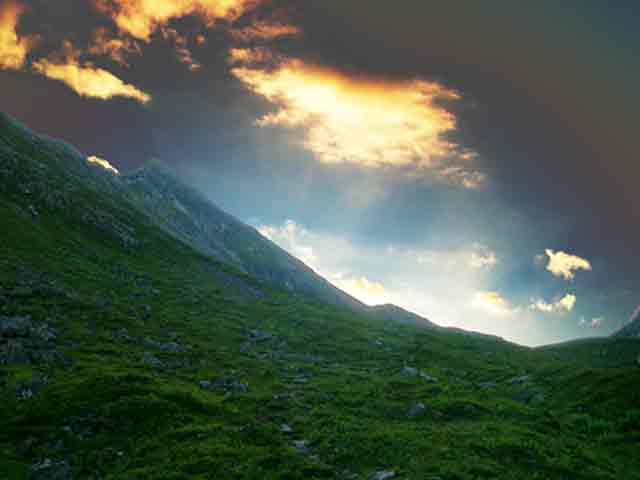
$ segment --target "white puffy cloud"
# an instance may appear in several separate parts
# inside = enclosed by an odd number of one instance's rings
[[[572,311],[577,301],[577,297],[573,294],[567,294],[561,298],[553,303],[549,303],[542,299],[533,300],[530,309],[540,311],[545,313],[568,312]]]
[[[591,270],[592,268],[590,262],[584,258],[561,251],[555,252],[550,249],[546,249],[545,252],[549,260],[546,269],[555,276],[562,277],[567,280],[572,280],[575,276],[574,271],[581,270]]]
[[[509,303],[502,295],[501,293],[494,291],[481,291],[474,294],[472,301],[473,306],[486,312],[492,315],[503,316],[507,316],[518,312],[518,308],[513,308]]]

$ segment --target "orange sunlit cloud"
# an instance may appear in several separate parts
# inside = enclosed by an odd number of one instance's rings
[[[167,24],[171,19],[197,14],[210,22],[218,18],[232,19],[242,14],[245,9],[255,4],[257,0],[93,0],[98,9],[111,17],[120,30],[140,40],[149,41],[152,34],[160,27]]]
[[[24,7],[19,2],[7,1],[4,6],[0,7],[0,69],[5,69],[20,70],[25,64],[27,55],[35,40],[33,37],[19,37],[16,30],[20,17],[24,11]]]
[[[96,156],[89,156],[88,158],[87,156],[87,161],[91,164],[97,165],[101,167],[106,170],[115,174],[119,174],[119,170],[113,166],[106,160]]]
[[[100,26],[94,33],[92,43],[87,52],[93,55],[105,55],[109,57],[114,61],[124,67],[128,67],[129,65],[125,57],[128,54],[141,54],[140,48],[135,41],[125,38],[112,37],[106,28]]]
[[[379,81],[358,77],[351,77],[336,71],[309,65],[299,60],[289,60],[274,68],[269,69],[256,66],[237,66],[231,72],[252,91],[265,98],[277,107],[277,111],[264,116],[257,121],[258,126],[277,126],[304,130],[304,146],[315,154],[320,161],[331,164],[351,163],[369,167],[417,165],[423,167],[433,166],[439,158],[455,153],[458,147],[444,136],[456,129],[455,117],[437,102],[443,99],[454,100],[460,98],[457,93],[437,83],[422,81]]]
[[[231,37],[236,41],[245,42],[250,42],[258,40],[272,40],[277,38],[286,37],[297,36],[301,34],[301,29],[293,25],[282,23],[274,23],[263,21],[256,21],[252,25],[239,29],[234,29],[230,30]]]
[[[79,64],[79,52],[75,51],[69,43],[65,41],[65,58],[55,60],[41,59],[34,62],[33,67],[35,71],[51,79],[63,82],[81,96],[97,98],[107,100],[116,97],[124,97],[131,98],[145,104],[151,100],[151,96],[132,85],[126,83],[111,73],[103,69],[95,67],[90,63]]]

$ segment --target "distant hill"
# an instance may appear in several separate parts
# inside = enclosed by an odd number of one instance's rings
[[[611,336],[616,337],[636,337],[640,338],[640,305],[634,312],[631,317],[628,323],[622,328],[616,332]]]

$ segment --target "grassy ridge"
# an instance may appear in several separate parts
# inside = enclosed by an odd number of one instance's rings
[[[198,253],[159,230],[139,214],[105,194],[94,182],[111,182],[80,164],[70,168],[68,154],[26,138],[20,131],[4,127],[2,139],[19,158],[8,176],[0,176],[0,216],[4,228],[0,239],[0,316],[27,316],[56,330],[55,348],[61,359],[0,365],[0,478],[27,478],[31,467],[45,459],[67,462],[76,478],[111,479],[364,479],[385,470],[403,479],[640,479],[640,393],[640,369],[627,361],[598,363],[602,346],[592,349],[582,344],[532,350],[494,339],[400,325],[279,291]],[[605,341],[609,353],[624,344],[625,351],[640,350],[639,341]],[[406,373],[405,367],[417,368],[436,381]],[[0,158],[1,168],[10,164],[6,150]],[[413,416],[408,413],[419,403],[425,407]],[[123,241],[122,231],[136,239],[134,243]],[[28,389],[33,396],[19,398]],[[293,432],[282,432],[285,423]]]

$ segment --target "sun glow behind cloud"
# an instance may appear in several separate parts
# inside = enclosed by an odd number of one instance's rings
[[[439,158],[454,154],[458,147],[444,136],[456,129],[456,118],[440,105],[438,101],[459,99],[459,94],[435,82],[419,81],[382,81],[349,76],[333,70],[310,65],[300,60],[287,60],[273,70],[256,66],[243,66],[232,69],[232,73],[254,92],[266,99],[277,107],[277,111],[263,116],[256,122],[260,127],[277,126],[304,130],[304,146],[315,154],[320,161],[331,164],[350,163],[366,167],[399,166],[433,166]]]
[[[8,1],[0,9],[0,69],[20,70],[25,64],[27,55],[35,41],[35,37],[19,37],[16,30],[20,17],[24,12],[24,7],[19,3],[12,1]]]

